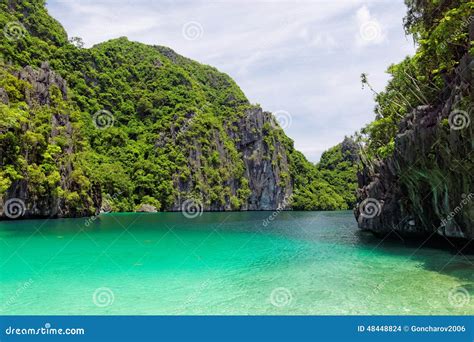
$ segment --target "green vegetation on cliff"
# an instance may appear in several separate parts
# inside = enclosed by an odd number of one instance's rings
[[[0,100],[0,195],[11,189],[17,192],[21,191],[28,194],[36,201],[45,201],[45,207],[50,208],[47,216],[59,214],[54,212],[55,202],[62,201],[62,208],[75,216],[94,211],[94,205],[91,194],[92,184],[88,176],[87,168],[80,166],[87,165],[86,158],[90,151],[89,145],[84,136],[80,134],[83,123],[83,118],[70,102],[64,99],[60,89],[56,85],[52,86],[46,99],[47,105],[40,105],[32,92],[32,84],[25,80],[21,80],[14,76],[10,67],[0,66],[0,85],[5,103]],[[23,76],[38,75],[34,70],[30,69],[24,72]],[[72,164],[77,166],[72,171]],[[16,182],[26,181],[21,185]]]
[[[359,147],[352,138],[348,138],[346,137],[343,142],[323,153],[319,163],[316,165],[323,179],[327,181],[335,190],[338,195],[341,196],[348,209],[352,208],[355,204],[356,200],[357,177],[356,177],[359,159],[358,155],[359,151]]]
[[[69,40],[62,26],[47,14],[43,0],[0,3],[0,25],[8,34],[0,36],[0,50],[2,54],[0,88],[5,94],[0,122],[0,197],[27,186],[28,197],[47,202],[52,195],[66,213],[79,214],[93,211],[101,197],[106,198],[114,210],[132,211],[147,203],[164,210],[178,209],[184,199],[193,198],[203,203],[204,208],[212,210],[267,209],[286,204],[288,195],[292,194],[292,208],[314,210],[348,209],[353,203],[352,185],[346,186],[343,181],[353,179],[346,174],[352,168],[337,149],[328,151],[319,167],[308,162],[303,155],[293,148],[293,144],[273,118],[249,103],[244,94],[231,78],[212,67],[200,64],[177,54],[169,48],[142,44],[118,38],[84,50],[78,38]],[[67,89],[57,88],[62,79],[67,80]],[[52,82],[44,75],[55,75]],[[48,66],[38,69],[47,60]]]
[[[412,35],[414,40],[418,45],[417,51],[415,55],[389,67],[387,72],[392,76],[384,92],[375,93],[376,109],[375,107],[376,119],[362,130],[363,139],[367,146],[364,155],[369,158],[382,158],[392,155],[394,147],[394,140],[401,120],[416,107],[424,105],[436,106],[443,101],[442,92],[453,80],[455,70],[464,54],[469,50],[473,55],[474,43],[469,41],[469,26],[474,20],[474,2],[467,0],[404,0],[409,10],[404,21],[406,32]],[[464,103],[460,104],[459,108],[466,110],[470,104],[468,99],[464,99]],[[362,83],[371,87],[366,75],[362,74]]]
[[[474,193],[474,157],[473,152],[474,131],[473,127],[474,117],[473,75],[474,67],[474,2],[463,0],[405,0],[409,11],[404,21],[406,31],[411,34],[418,45],[416,55],[388,68],[392,78],[383,92],[376,94],[376,120],[362,130],[361,138],[363,147],[361,157],[363,167],[359,176],[358,204],[355,211],[359,227],[373,231],[379,234],[414,235],[430,237],[435,234],[450,238],[469,239],[473,237],[474,204],[470,199]],[[366,216],[364,203],[377,203],[377,216]],[[362,75],[363,84],[372,89],[366,75]]]

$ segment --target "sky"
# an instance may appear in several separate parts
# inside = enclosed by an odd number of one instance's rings
[[[388,66],[414,53],[415,47],[411,38],[405,35],[401,22],[406,10],[403,0],[227,0],[174,0],[48,0],[47,9],[66,29],[70,37],[77,36],[82,38],[86,47],[114,38],[125,36],[134,41],[170,47],[180,54],[205,64],[211,65],[233,77],[252,103],[259,103],[264,110],[273,112],[285,131],[295,142],[295,147],[304,153],[310,161],[317,162],[324,151],[340,142],[373,120],[375,104],[370,90],[361,88],[360,73],[367,73],[371,83],[377,91],[382,91],[390,77],[385,72]]]

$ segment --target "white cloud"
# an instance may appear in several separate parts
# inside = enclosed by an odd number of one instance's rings
[[[217,1],[119,0],[69,0],[61,2],[50,0],[47,5],[51,13],[64,25],[71,36],[81,36],[88,46],[120,36],[150,44],[167,46],[188,57],[213,66],[233,77],[252,102],[261,104],[264,109],[271,111],[284,110],[292,114],[292,125],[285,130],[310,160],[316,161],[324,150],[338,143],[373,119],[373,99],[370,92],[361,90],[360,77],[361,72],[368,73],[371,83],[378,89],[382,89],[388,77],[384,72],[389,64],[399,61],[413,51],[413,45],[405,38],[402,26],[402,18],[405,13],[404,0],[344,0],[260,1],[224,0]],[[361,27],[364,23],[378,23],[381,34],[372,40],[362,40]],[[189,22],[198,22],[203,30],[197,39],[190,40],[183,36],[183,25]]]

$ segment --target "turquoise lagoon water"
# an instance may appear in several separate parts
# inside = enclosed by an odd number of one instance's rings
[[[474,314],[474,258],[436,249],[407,246],[391,241],[383,241],[358,230],[351,212],[281,212],[271,221],[264,221],[272,213],[264,212],[206,213],[194,219],[186,218],[180,213],[136,214],[106,214],[95,219],[74,219],[0,222],[0,314],[76,314],[97,315],[120,314],[251,314],[255,315],[320,314],[354,315],[371,314]]]

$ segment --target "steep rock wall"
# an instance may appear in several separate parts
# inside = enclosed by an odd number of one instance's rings
[[[0,200],[0,218],[10,218],[76,217],[90,215],[98,212],[102,201],[100,189],[95,186],[85,189],[74,181],[73,173],[75,169],[73,157],[79,139],[73,128],[68,110],[66,108],[56,111],[52,111],[48,121],[47,135],[45,141],[54,146],[58,140],[63,142],[56,157],[57,161],[53,167],[53,172],[57,171],[59,178],[55,184],[48,188],[38,187],[34,180],[26,176],[14,181]],[[68,100],[66,81],[60,76],[50,69],[49,64],[45,62],[40,69],[34,69],[28,66],[13,75],[26,84],[23,95],[27,107],[22,107],[31,114],[44,108],[54,107],[53,100],[53,88],[59,91],[59,95],[64,102]],[[22,145],[19,149],[27,167],[35,168],[45,157],[48,152],[37,148],[32,141],[28,146]],[[83,202],[83,206],[73,205],[64,199],[61,194],[74,191],[87,193],[87,197],[93,199],[91,204],[84,199],[79,196],[78,201]],[[25,122],[19,129],[13,130],[13,134],[18,137],[34,130],[31,122]],[[6,146],[0,145],[0,152],[4,152],[11,147],[6,141]],[[3,103],[9,105],[9,100],[6,96]],[[37,134],[34,139],[41,139]],[[2,164],[4,155],[0,160]],[[0,88],[0,93],[5,89]]]
[[[468,240],[474,238],[474,117],[473,72],[474,64],[472,56],[465,55],[457,68],[455,78],[442,94],[442,106],[420,106],[402,121],[395,142],[395,151],[392,157],[364,167],[358,176],[358,203],[355,214],[360,228],[384,235],[394,232],[402,236],[431,236],[436,234],[451,238],[458,238]]]

